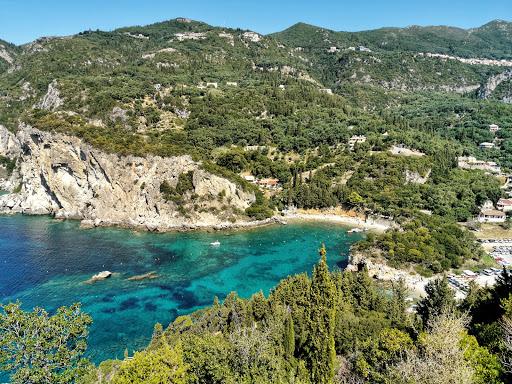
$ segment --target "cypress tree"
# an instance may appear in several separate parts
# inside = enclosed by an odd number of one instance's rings
[[[161,323],[155,323],[154,328],[150,345],[150,349],[155,349],[159,348],[162,344],[163,340],[164,331],[163,327]],[[126,354],[128,353],[128,350],[126,350]]]
[[[285,326],[284,341],[284,349],[286,358],[290,361],[294,355],[295,347],[295,339],[294,324],[292,316],[288,315],[286,318],[284,326]]]
[[[325,245],[323,245],[319,252],[321,257],[320,261],[314,268],[311,288],[310,303],[310,323],[307,359],[311,375],[311,381],[318,384],[331,384],[334,376],[335,350],[334,332],[335,328],[335,302],[336,288],[332,280],[327,266]]]

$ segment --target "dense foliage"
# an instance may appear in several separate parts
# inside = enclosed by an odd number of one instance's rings
[[[428,289],[428,295],[420,304],[419,317],[406,313],[404,286],[398,283],[388,292],[377,286],[363,268],[357,272],[329,272],[325,259],[325,251],[322,247],[320,261],[314,270],[311,278],[305,274],[292,276],[284,280],[266,297],[259,292],[248,300],[241,299],[234,293],[230,294],[221,305],[217,299],[211,307],[177,318],[165,331],[161,325],[156,326],[152,341],[147,349],[122,362],[105,362],[95,371],[91,371],[85,383],[97,383],[99,377],[111,377],[113,383],[143,382],[165,383],[171,377],[179,383],[392,383],[411,383],[411,378],[416,377],[414,383],[476,383],[501,384],[506,378],[502,363],[502,355],[495,353],[471,334],[473,327],[466,328],[465,303],[458,307],[453,300],[453,291],[445,289],[447,280],[434,281]],[[511,287],[500,285],[497,289],[512,294]],[[506,339],[497,334],[495,341],[501,342]]]
[[[329,383],[427,383],[501,384],[510,380],[512,355],[512,329],[506,325],[512,323],[512,275],[505,270],[494,288],[473,288],[465,300],[457,304],[452,290],[448,288],[446,279],[434,280],[427,286],[427,296],[419,302],[417,314],[407,312],[406,291],[401,281],[389,287],[379,286],[369,276],[363,264],[358,271],[328,271],[324,246],[320,250],[320,259],[310,278],[306,273],[285,278],[266,297],[260,292],[247,299],[242,299],[233,292],[221,303],[215,298],[213,305],[177,319],[166,329],[156,323],[150,346],[131,357],[125,352],[125,360],[105,361],[98,367],[87,366],[81,356],[85,350],[84,340],[90,320],[77,306],[59,309],[56,315],[49,317],[45,311],[23,312],[18,304],[5,305],[0,330],[0,356],[15,383],[79,383],[83,384],[132,383],[175,384],[196,383]]]
[[[79,305],[59,308],[55,314],[51,315],[41,308],[36,308],[31,312],[24,312],[20,307],[20,303],[1,305],[0,322],[0,370],[12,372],[11,382],[15,384],[24,384],[28,383],[41,384],[58,384],[73,383],[87,371],[88,363],[84,356],[87,345],[88,326],[92,323],[92,319],[87,315],[82,313]]]

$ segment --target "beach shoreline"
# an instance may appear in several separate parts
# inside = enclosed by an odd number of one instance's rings
[[[297,211],[299,212],[285,214],[282,218],[287,221],[318,221],[331,222],[343,225],[375,232],[382,233],[393,227],[393,223],[391,221],[383,219],[364,218],[357,216],[351,216],[333,213],[322,213],[303,211]]]

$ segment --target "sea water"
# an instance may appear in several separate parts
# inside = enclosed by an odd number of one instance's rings
[[[292,223],[288,225],[276,225],[243,231],[170,233],[158,234],[111,228],[80,229],[77,221],[59,221],[46,217],[0,216],[0,303],[20,300],[25,310],[38,306],[53,311],[60,306],[81,302],[84,310],[92,316],[94,322],[90,329],[88,357],[96,363],[109,358],[122,358],[125,349],[131,351],[144,348],[150,340],[154,324],[159,322],[166,326],[177,317],[211,304],[216,295],[221,300],[233,290],[243,297],[249,297],[260,290],[266,294],[282,279],[293,274],[311,271],[318,258],[318,248],[325,242],[330,268],[341,268],[345,266],[350,245],[362,237],[357,234],[347,234],[346,228],[330,223]],[[86,283],[94,274],[106,270],[114,272],[111,278],[93,283]],[[139,281],[126,279],[154,271],[158,278]],[[221,242],[216,246],[210,243]]]

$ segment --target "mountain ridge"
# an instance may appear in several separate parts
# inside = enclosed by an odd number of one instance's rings
[[[222,26],[217,26],[198,20],[191,19],[186,17],[175,17],[177,18],[168,19],[148,24],[141,25],[125,26],[117,27],[111,30],[95,30],[103,32],[113,32],[126,31],[132,29],[152,27],[167,24],[171,24],[174,22],[182,22],[191,23],[192,25],[232,30],[240,30],[256,32],[264,36],[271,36],[285,32],[297,26],[308,26],[316,29],[320,29],[331,32],[353,34],[384,30],[405,30],[413,28],[416,29],[437,29],[442,28],[465,31],[477,31],[491,27],[504,26],[512,28],[512,21],[500,19],[494,19],[477,27],[466,28],[447,25],[418,25],[414,24],[403,27],[386,26],[370,29],[364,29],[355,31],[337,30],[300,21],[280,31],[265,34],[251,29],[243,29],[234,27]],[[73,37],[85,32],[94,31],[90,29],[68,35],[56,36],[41,36],[32,41],[21,44],[14,44],[0,38],[0,44],[7,44],[16,47],[21,47],[33,43],[39,39],[50,38],[58,38]]]

